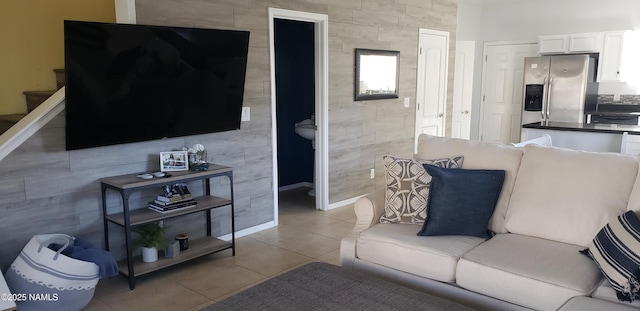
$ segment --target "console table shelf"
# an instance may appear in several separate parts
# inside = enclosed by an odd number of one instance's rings
[[[196,172],[188,171],[171,172],[172,176],[148,179],[141,179],[132,174],[102,178],[101,182],[104,230],[105,234],[105,248],[109,251],[109,222],[124,229],[126,249],[126,258],[118,262],[121,274],[128,276],[130,289],[135,289],[135,277],[203,256],[228,249],[232,249],[232,253],[235,257],[235,232],[233,186],[233,168],[209,163],[209,170]],[[144,224],[192,214],[202,212],[206,220],[205,237],[189,241],[189,248],[173,258],[159,258],[157,262],[148,263],[142,262],[141,257],[133,257],[132,234],[132,227]],[[204,188],[204,196],[194,197],[197,205],[162,213],[151,210],[145,206],[131,210],[129,204],[129,199],[132,193],[146,189],[156,189],[160,191],[162,186],[189,182],[192,181],[202,181]],[[231,241],[227,242],[211,236],[212,229],[211,214],[212,209],[231,207]],[[210,178],[225,176],[229,179],[230,198],[223,198],[211,195],[211,189]],[[122,212],[107,214],[107,202],[106,197],[107,189],[119,193],[122,199]]]
[[[130,225],[133,226],[154,222],[175,217],[217,208],[218,207],[226,206],[231,204],[231,200],[213,196],[202,197],[194,198],[197,203],[194,207],[183,208],[165,213],[158,212],[148,209],[139,209],[131,211],[129,215],[130,221]],[[123,211],[122,213],[112,214],[107,216],[107,220],[122,226],[126,225],[124,219],[125,217]]]
[[[193,240],[189,239],[189,247],[188,251],[182,252],[179,256],[172,258],[160,258],[155,262],[147,263],[143,262],[140,256],[133,257],[134,277],[139,276],[177,264],[183,262],[206,255],[231,248],[233,244],[213,237],[207,237]],[[127,270],[128,268],[126,259],[118,262],[119,268],[125,276],[129,276]]]

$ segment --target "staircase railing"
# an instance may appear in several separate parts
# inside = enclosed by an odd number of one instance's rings
[[[46,100],[5,132],[0,135],[0,161],[1,161],[30,137],[65,109],[65,87],[63,87]]]

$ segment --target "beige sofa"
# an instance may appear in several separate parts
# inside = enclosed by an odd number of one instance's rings
[[[368,272],[419,289],[456,300],[480,309],[493,310],[614,310],[636,309],[640,303],[617,302],[616,295],[593,260],[578,251],[588,247],[598,231],[612,219],[630,209],[640,208],[640,181],[638,177],[639,163],[637,157],[618,154],[593,153],[531,145],[520,148],[504,145],[422,135],[419,139],[418,153],[414,158],[425,160],[464,155],[463,169],[497,169],[506,171],[506,176],[495,210],[487,227],[497,234],[490,239],[466,236],[416,236],[422,225],[415,224],[380,223],[380,217],[384,212],[384,191],[379,191],[358,199],[355,205],[357,221],[351,234],[342,240],[340,252],[342,266]]]

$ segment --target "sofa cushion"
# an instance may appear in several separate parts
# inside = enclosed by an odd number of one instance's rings
[[[427,208],[429,212],[429,216],[418,234],[422,236],[443,235],[465,235],[483,237],[488,237],[488,223],[494,210],[501,191],[505,176],[505,170],[485,170],[451,169],[441,168],[425,164],[425,168],[428,174],[432,176],[431,186]]]
[[[605,300],[617,303],[623,305],[628,306],[632,306],[636,308],[640,308],[640,299],[632,302],[621,301],[618,299],[616,291],[613,288],[608,280],[604,279],[592,294],[591,296],[598,299]]]
[[[380,222],[385,223],[412,223],[423,224],[427,216],[427,202],[431,177],[424,169],[423,164],[427,163],[441,167],[458,168],[462,166],[463,156],[433,160],[418,161],[413,159],[405,159],[388,156],[384,156],[383,161],[386,172],[385,178],[386,182],[385,201],[385,214],[381,216]]]
[[[640,178],[636,178],[629,200],[627,208],[627,210],[633,210],[637,212],[640,212]],[[629,157],[632,157],[638,159],[638,156],[629,155]],[[638,176],[640,176],[640,166],[639,164],[639,169]]]
[[[638,171],[638,160],[634,157],[610,153],[598,153],[527,145],[513,191],[506,218],[506,229],[513,233],[538,237],[582,246],[586,247],[605,224],[611,219],[626,211],[629,197]]]
[[[640,299],[640,221],[634,211],[628,211],[610,222],[600,230],[589,246],[588,251],[618,294],[619,299],[625,301],[634,301]]]
[[[489,223],[489,229],[494,232],[502,233],[507,232],[504,226],[504,221],[508,206],[509,201],[523,152],[521,149],[512,146],[500,144],[459,139],[438,137],[421,134],[418,140],[418,149],[415,158],[420,159],[434,159],[446,157],[453,155],[460,155],[464,156],[464,169],[490,169],[505,170],[506,173],[504,185],[494,212]]]
[[[473,291],[537,310],[556,310],[572,297],[579,295],[588,295],[596,288],[603,276],[593,261],[579,252],[583,247],[538,238],[513,234],[498,234],[488,241],[480,245],[467,253],[461,258],[457,268],[457,284],[462,287]]]
[[[609,301],[596,299],[589,297],[581,296],[572,298],[557,311],[612,311],[637,311],[637,309],[629,305],[624,305],[616,303]]]
[[[463,236],[441,236],[423,237],[415,235],[422,226],[410,224],[377,224],[359,234],[356,247],[356,255],[359,259],[423,277],[444,282],[455,282],[456,277],[455,273],[458,260],[463,254],[484,241],[482,238]]]

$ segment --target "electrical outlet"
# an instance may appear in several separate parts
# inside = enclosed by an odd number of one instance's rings
[[[375,170],[373,167],[370,171],[370,178],[373,179],[375,178]]]
[[[407,108],[410,106],[410,99],[409,97],[405,97],[404,100],[404,107]]]
[[[242,108],[241,121],[244,122],[250,121],[250,107],[244,107]]]

